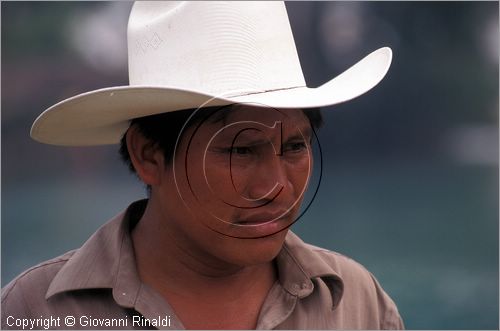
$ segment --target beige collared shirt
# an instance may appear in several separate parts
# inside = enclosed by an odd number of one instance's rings
[[[40,264],[26,271],[2,289],[2,329],[136,329],[184,329],[182,324],[167,301],[154,290],[141,282],[137,273],[130,231],[140,217],[145,207],[145,200],[133,204],[125,211],[100,228],[81,248]],[[306,244],[290,231],[282,249],[277,258],[279,279],[271,289],[260,311],[257,329],[403,329],[403,324],[395,304],[383,290],[373,276],[364,267],[352,260],[337,253]]]

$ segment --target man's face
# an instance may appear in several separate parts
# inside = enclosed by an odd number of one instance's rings
[[[232,107],[224,117],[217,113],[199,123],[190,126],[182,133],[171,164],[166,167],[168,182],[153,190],[164,209],[165,220],[183,241],[193,249],[203,252],[223,261],[244,265],[266,262],[274,258],[281,248],[288,228],[296,219],[312,169],[311,138],[311,128],[308,120],[301,110],[281,110],[243,106]]]

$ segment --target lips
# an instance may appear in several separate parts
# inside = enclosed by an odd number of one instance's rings
[[[266,224],[270,222],[277,221],[282,219],[286,217],[286,211],[279,211],[281,212],[271,213],[257,213],[250,215],[238,220],[233,224],[239,225],[252,226],[256,226]]]

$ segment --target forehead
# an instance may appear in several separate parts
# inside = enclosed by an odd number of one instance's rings
[[[296,138],[309,140],[312,134],[311,125],[308,118],[304,113],[302,109],[279,109],[268,107],[258,107],[246,105],[233,105],[229,106],[216,108],[207,108],[196,111],[187,123],[181,133],[181,141],[193,148],[204,146],[208,143],[225,144],[235,143],[235,139],[251,139],[249,140],[262,139],[266,140],[273,139],[280,139],[284,142]]]
[[[309,121],[302,109],[280,109],[269,107],[260,107],[248,105],[234,105],[213,110],[211,114],[205,117],[204,123],[199,124],[223,126],[234,123],[243,122],[256,122],[268,126],[272,126],[275,122],[279,122],[290,129],[294,127],[301,129],[305,129],[310,127]]]

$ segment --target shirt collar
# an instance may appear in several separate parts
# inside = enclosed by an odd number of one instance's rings
[[[303,298],[309,295],[313,292],[316,282],[321,281],[326,284],[330,292],[332,300],[332,309],[337,307],[343,295],[343,281],[332,264],[325,261],[325,250],[305,243],[297,236],[293,232],[289,231],[283,248],[277,258],[279,277],[280,282],[284,289],[293,295]]]
[[[46,300],[56,294],[68,291],[87,289],[105,288],[112,289],[115,302],[124,307],[133,308],[142,286],[136,267],[132,240],[130,234],[130,230],[140,218],[146,206],[147,200],[140,200],[130,205],[128,209],[101,227],[81,248],[77,250],[56,275],[52,281],[46,294]],[[329,289],[332,297],[332,308],[336,307],[340,301],[343,291],[343,282],[333,267],[322,258],[319,248],[306,244],[293,233],[289,231],[282,249],[276,259],[278,269],[279,281],[285,290],[289,293],[300,298],[310,295],[314,289],[314,282],[323,281]]]
[[[106,288],[113,288],[113,296],[116,302],[122,306],[132,308],[141,287],[141,282],[136,267],[132,240],[130,236],[130,231],[142,214],[146,205],[146,199],[131,204],[127,210],[116,216],[104,225],[89,238],[81,248],[77,250],[56,275],[52,281],[46,294],[46,300],[56,294],[68,291],[87,289]]]

